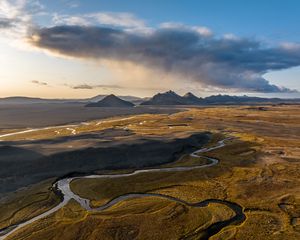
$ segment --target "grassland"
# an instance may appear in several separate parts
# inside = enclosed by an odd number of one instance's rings
[[[158,193],[176,197],[189,202],[197,202],[209,199],[222,199],[234,202],[244,207],[246,219],[242,225],[226,227],[211,239],[300,239],[300,131],[300,106],[268,106],[263,108],[245,107],[224,107],[193,109],[171,115],[142,115],[123,120],[114,119],[104,122],[91,121],[88,125],[75,127],[77,134],[108,128],[125,128],[133,132],[136,137],[176,137],[202,131],[209,131],[215,133],[209,145],[212,145],[221,138],[231,136],[235,137],[228,142],[226,147],[205,153],[205,156],[213,157],[220,160],[219,164],[211,168],[192,170],[187,172],[149,173],[114,179],[85,179],[72,182],[71,187],[78,195],[91,199],[94,206],[98,206],[122,194],[137,192],[144,192]],[[211,204],[206,208],[198,209],[161,199],[153,198],[143,198],[124,201],[113,207],[101,212],[90,213],[83,210],[76,203],[71,203],[51,216],[35,223],[16,233],[11,239],[59,239],[63,235],[65,239],[198,239],[207,227],[217,221],[227,219],[234,213],[223,205]],[[191,165],[204,163],[188,157],[182,157],[178,161],[166,166]],[[43,135],[18,136],[15,140],[43,136]],[[51,130],[45,137],[55,137]]]
[[[0,229],[25,221],[46,211],[52,208],[60,202],[60,197],[55,194],[52,190],[52,184],[55,179],[51,179],[32,186],[26,188],[12,194],[5,199],[0,202]]]
[[[216,204],[210,205],[205,208],[194,208],[160,199],[152,198],[144,198],[142,199],[134,199],[123,202],[111,208],[100,213],[89,213],[82,210],[77,204],[73,203],[68,204],[62,211],[55,213],[53,217],[36,223],[33,228],[25,229],[17,235],[7,239],[36,239],[61,239],[61,235],[66,239],[149,239],[178,239],[179,237],[191,235],[200,232],[208,226],[215,222],[229,218],[234,214],[230,209]],[[28,235],[28,230],[33,233]]]

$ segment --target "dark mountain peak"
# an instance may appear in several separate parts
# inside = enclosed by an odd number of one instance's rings
[[[120,95],[122,96],[111,94],[109,95],[115,96],[125,101],[127,101],[131,102],[135,104],[139,104],[144,101],[146,100],[146,99],[138,97],[126,95],[124,96]],[[106,97],[108,96],[106,95],[98,95],[93,97],[87,100],[90,100],[87,102],[97,102],[105,98]]]
[[[203,99],[201,98],[199,98],[192,93],[190,92],[187,93],[182,97],[186,99],[187,103],[187,104],[196,105],[197,105],[203,102]]]
[[[110,94],[105,97],[102,99],[120,99],[120,98],[113,94]]]
[[[188,92],[184,95],[182,96],[185,98],[194,98],[201,99],[199,98],[192,93],[190,92]]]
[[[185,94],[183,97],[172,91],[171,90],[164,93],[160,93],[153,96],[150,100],[143,103],[141,104],[144,105],[196,105],[201,104],[203,100],[202,99],[197,97],[193,94],[189,92],[190,93]]]
[[[166,92],[164,93],[166,94],[175,95],[179,95],[174,92],[175,91],[170,90]]]
[[[185,99],[173,91],[169,90],[169,91],[163,93],[159,93],[155,95],[148,101],[142,103],[141,105],[185,105]]]
[[[183,97],[187,97],[196,96],[190,92],[188,92],[184,95],[183,96]]]
[[[111,94],[105,97],[101,100],[95,103],[90,103],[85,106],[89,107],[133,107],[134,105],[134,104],[128,101],[123,100],[113,94]]]
[[[171,90],[165,92],[163,93],[162,93],[155,94],[160,96],[163,95],[173,97],[180,97],[178,94]]]
[[[180,98],[180,96],[176,93],[173,91],[169,90],[169,91],[163,93],[159,93],[153,96],[153,98],[158,97],[174,98]]]

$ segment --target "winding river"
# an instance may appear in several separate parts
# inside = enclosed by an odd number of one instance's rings
[[[157,193],[131,193],[122,195],[97,208],[92,208],[90,204],[90,200],[81,197],[72,191],[70,187],[71,182],[76,179],[106,178],[113,179],[113,178],[128,177],[143,173],[166,172],[186,171],[210,167],[211,167],[219,163],[217,159],[197,155],[200,153],[208,152],[225,146],[225,142],[227,138],[218,142],[215,147],[207,148],[203,148],[190,154],[191,157],[198,158],[204,158],[208,160],[208,163],[203,165],[197,166],[171,167],[163,168],[156,168],[136,170],[136,171],[130,173],[118,174],[90,175],[86,176],[73,177],[61,179],[56,182],[53,187],[60,191],[63,198],[62,202],[53,208],[27,221],[14,225],[8,227],[4,229],[0,230],[0,240],[3,240],[18,230],[36,221],[46,217],[62,208],[72,199],[79,203],[86,211],[102,211],[124,200],[135,198],[152,197],[164,198],[165,199],[194,207],[205,207],[211,203],[217,203],[225,205],[230,208],[235,212],[235,216],[227,220],[214,223],[205,230],[202,239],[209,239],[209,237],[217,233],[226,226],[235,224],[239,224],[245,220],[245,216],[243,212],[243,208],[239,205],[235,203],[218,199],[209,199],[196,203],[190,203],[174,197]]]

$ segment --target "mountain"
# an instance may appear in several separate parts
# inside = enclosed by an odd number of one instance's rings
[[[133,102],[132,103],[136,104],[140,104],[142,102],[147,100],[147,98],[143,98],[132,96],[116,96],[125,101]],[[97,102],[105,98],[108,95],[98,95],[93,97],[87,100],[90,102]]]
[[[199,98],[190,92],[186,93],[183,97],[188,104],[193,105],[203,104],[203,99],[201,98]]]
[[[128,101],[123,100],[116,96],[112,94],[105,97],[101,100],[97,102],[93,103],[90,103],[85,106],[87,107],[132,107],[136,106],[132,103]]]
[[[142,103],[140,104],[143,105],[187,105],[189,104],[186,98],[183,97],[179,95],[172,91],[170,91],[163,93],[159,93],[155,95],[149,100]]]
[[[245,96],[215,95],[210,96],[205,98],[199,98],[193,94],[189,92],[182,96],[179,95],[172,91],[170,91],[163,93],[159,93],[151,98],[142,98],[131,96],[116,96],[120,99],[137,105],[141,104],[142,105],[226,105],[230,105],[265,104],[300,104],[300,99],[295,98],[291,99],[269,98],[253,97]],[[29,97],[18,96],[12,97],[0,98],[0,105],[13,104],[39,104],[80,103],[78,104],[96,103],[104,99],[108,95],[98,95],[92,98],[78,99],[48,99]]]
[[[270,98],[251,97],[244,95],[245,96],[240,96],[220,95],[213,95],[208,97],[204,98],[204,104],[209,105],[216,105],[229,104],[227,105],[234,104],[238,105],[241,104],[269,104],[288,103],[299,103],[300,99],[290,99]]]
[[[214,95],[204,98],[199,98],[190,92],[185,94],[184,96],[180,96],[173,91],[169,91],[165,93],[160,93],[155,95],[149,100],[145,102],[141,103],[141,105],[230,105],[265,104],[281,104],[279,103],[286,104],[300,104],[300,99],[290,99],[270,98],[266,98],[243,96],[218,95]]]

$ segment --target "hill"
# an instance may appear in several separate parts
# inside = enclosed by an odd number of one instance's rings
[[[97,102],[93,103],[90,103],[85,106],[87,107],[132,107],[136,106],[132,103],[128,101],[123,100],[119,98],[112,94],[105,97],[101,100]]]

